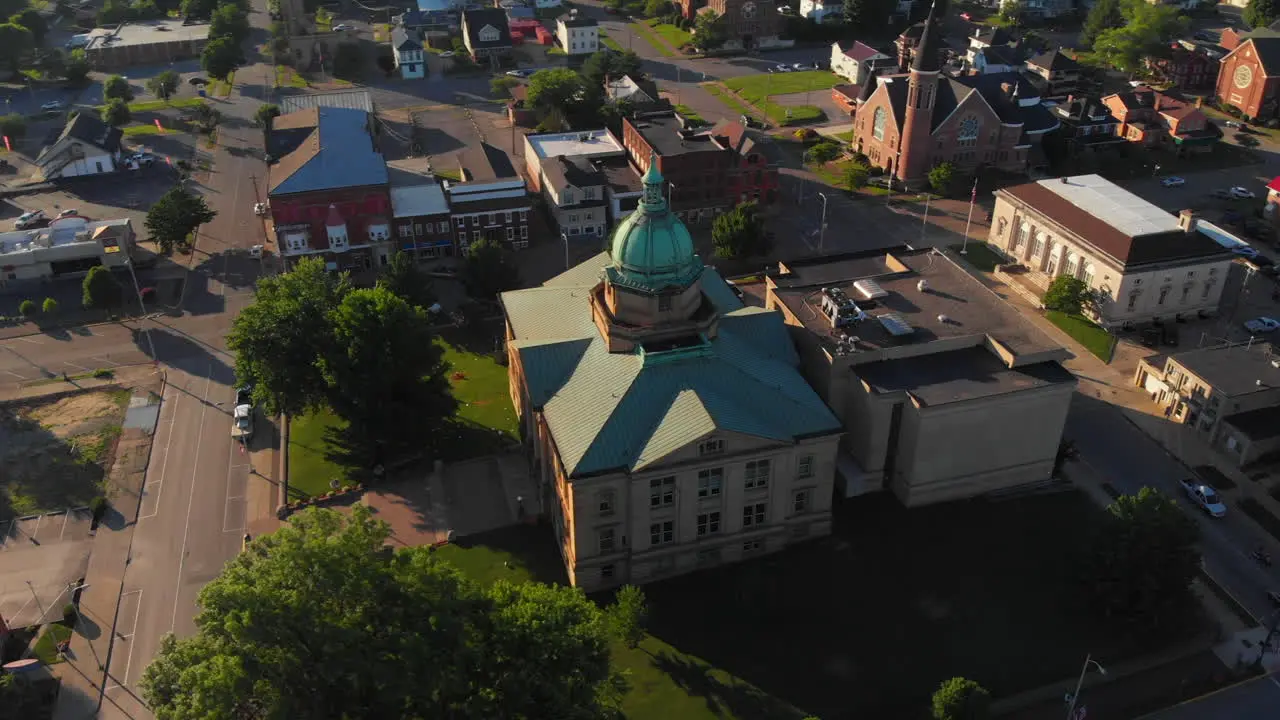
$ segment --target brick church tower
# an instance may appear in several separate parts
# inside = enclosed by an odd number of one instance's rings
[[[900,157],[895,169],[896,178],[905,182],[908,177],[918,179],[926,176],[931,166],[931,139],[933,114],[940,71],[940,54],[939,47],[942,32],[937,20],[938,4],[935,0],[925,21],[924,28],[909,71],[908,88],[900,147]]]

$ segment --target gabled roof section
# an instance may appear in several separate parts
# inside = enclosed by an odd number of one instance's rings
[[[1280,76],[1280,35],[1273,36],[1269,35],[1262,37],[1252,35],[1247,43],[1242,43],[1241,47],[1251,44],[1267,77]]]
[[[394,49],[404,51],[419,50],[423,49],[422,43],[400,26],[396,26],[391,33],[391,44]]]
[[[1053,71],[1063,71],[1078,70],[1082,67],[1077,61],[1055,48],[1055,49],[1035,55],[1027,60],[1027,64]]]
[[[122,130],[108,125],[95,116],[86,112],[77,112],[71,116],[58,137],[58,141],[71,138],[110,153],[118,152],[121,146]],[[40,156],[44,156],[46,151],[52,144],[41,151]]]
[[[864,62],[878,58],[888,58],[888,55],[860,41],[856,41],[850,48],[840,51],[847,57],[859,62]]]
[[[506,13],[500,9],[476,9],[463,11],[463,23],[466,29],[469,44],[473,48],[485,49],[510,46],[512,42]],[[486,42],[482,42],[479,38],[480,31],[487,26],[491,26],[499,32],[497,40]]]
[[[278,117],[276,121],[285,129],[293,131],[303,130],[314,122],[314,129],[290,152],[269,168],[269,194],[280,195],[333,189],[388,184],[388,173],[384,158],[374,147],[368,127],[368,113],[356,109],[332,107],[318,107]]]

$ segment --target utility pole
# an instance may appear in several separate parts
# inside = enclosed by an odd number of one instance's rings
[[[927,192],[925,194],[926,199],[924,211],[922,216],[921,239],[921,244],[923,247],[925,241],[927,226],[927,219],[929,211],[929,206],[931,198],[931,193]]]
[[[823,206],[819,232],[819,245],[818,249],[820,255],[824,252],[824,246],[825,232],[827,225],[826,217],[827,215],[828,200],[826,194],[819,191],[818,195],[823,199]]]

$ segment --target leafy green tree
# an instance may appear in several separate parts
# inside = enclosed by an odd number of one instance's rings
[[[392,257],[386,269],[378,280],[378,284],[400,297],[412,306],[428,309],[437,302],[431,277],[421,270],[409,252],[396,252]]]
[[[100,113],[100,117],[103,122],[114,127],[119,127],[128,124],[131,119],[131,113],[126,102],[123,100],[116,98],[107,101],[102,107]]]
[[[882,33],[887,27],[892,12],[897,4],[888,0],[843,0],[843,11],[845,22],[860,29],[873,34]]]
[[[499,293],[516,288],[519,284],[519,270],[509,257],[509,251],[504,248],[500,241],[490,238],[484,238],[470,245],[460,275],[469,295],[476,298],[490,300],[496,298]]]
[[[1252,28],[1266,27],[1280,17],[1280,2],[1276,0],[1250,0],[1242,13],[1243,20]]]
[[[87,77],[90,69],[86,54],[83,49],[76,49],[71,52],[65,67],[64,72],[68,82],[74,85],[78,85],[83,83]]]
[[[103,96],[104,100],[118,99],[127,102],[133,99],[133,95],[132,90],[127,80],[122,75],[110,75],[103,83]]]
[[[1125,72],[1136,72],[1142,68],[1147,57],[1164,54],[1167,50],[1169,42],[1185,33],[1188,22],[1176,5],[1151,4],[1142,0],[1121,0],[1121,13],[1124,20],[1124,25],[1099,32],[1093,46],[1095,54],[1105,62]]]
[[[327,385],[327,405],[348,423],[341,444],[348,459],[357,467],[373,467],[389,454],[409,446],[421,446],[423,438],[430,437],[457,408],[451,393],[442,348],[436,344],[425,309],[411,305],[387,288],[380,286],[350,291],[330,316],[332,339],[329,352],[320,358],[321,370]]]
[[[602,612],[576,588],[501,581],[487,588],[471,581],[425,546],[387,550],[391,531],[365,507],[356,504],[348,517],[336,511],[312,509],[294,516],[281,530],[255,539],[199,593],[195,635],[180,640],[168,635],[139,683],[144,698],[158,720],[252,718],[559,718],[597,720],[614,717],[624,681],[610,670],[609,632]]]
[[[346,275],[326,272],[323,259],[305,258],[298,261],[289,273],[260,278],[254,303],[246,307],[236,318],[228,335],[228,348],[236,354],[236,377],[240,383],[253,386],[253,401],[271,414],[297,415],[324,402],[328,387],[321,370],[320,359],[330,352],[332,340],[331,314],[351,290]]]
[[[567,68],[557,68],[538,71],[529,78],[527,100],[529,105],[544,112],[555,110],[566,116],[574,114],[582,101],[586,86],[582,76]]]
[[[180,76],[175,72],[171,70],[165,70],[146,80],[146,87],[149,92],[156,97],[167,101],[177,89],[180,81]]]
[[[145,221],[145,225],[152,239],[166,253],[185,244],[190,234],[200,225],[210,222],[217,214],[210,209],[203,198],[181,186],[175,186],[169,190],[149,209]]]
[[[335,51],[333,62],[334,74],[339,77],[352,79],[359,78],[363,71],[365,60],[364,52],[359,44],[352,42],[339,43]]]
[[[870,169],[866,164],[855,162],[848,165],[843,171],[841,178],[842,185],[851,193],[855,192],[865,186],[868,182],[870,175]]]
[[[817,143],[804,152],[804,157],[805,161],[812,164],[820,164],[832,161],[839,157],[843,151],[839,143],[829,139],[825,139]]]
[[[1088,546],[1082,579],[1092,607],[1104,617],[1139,635],[1157,634],[1176,626],[1196,604],[1189,587],[1200,569],[1199,528],[1171,498],[1149,487],[1144,487],[1135,495],[1122,495],[1107,508]]]
[[[759,214],[756,201],[750,201],[739,205],[715,218],[712,227],[712,238],[716,257],[726,259],[756,257],[765,255],[772,245]]]
[[[229,37],[216,37],[208,42],[202,52],[201,59],[202,68],[211,76],[218,79],[225,79],[246,61],[239,42]]]
[[[34,46],[34,36],[30,30],[22,26],[11,22],[0,24],[0,62],[8,66],[13,72],[17,72],[21,67],[22,62]]]
[[[658,18],[669,14],[671,10],[671,3],[667,0],[646,0],[644,7],[644,16],[648,18]]]
[[[82,282],[82,305],[87,309],[104,309],[116,306],[121,301],[120,287],[110,270],[104,266],[99,265],[90,269]]]
[[[35,46],[41,45],[48,30],[48,26],[42,15],[32,7],[28,7],[8,18],[10,23],[27,28],[31,32]]]
[[[626,75],[639,79],[642,75],[641,65],[642,61],[635,52],[628,50],[620,52],[597,52],[588,57],[580,69],[581,74],[585,78],[587,86],[602,89],[606,79],[618,79]]]
[[[522,84],[518,79],[509,76],[501,75],[492,79],[490,83],[490,90],[491,94],[497,97],[506,97],[508,89]]]
[[[1234,138],[1238,144],[1244,147],[1249,148],[1257,147],[1260,143],[1260,141],[1250,133],[1239,132],[1234,135]]]
[[[957,174],[954,165],[948,162],[945,162],[933,167],[928,174],[928,180],[931,188],[938,194],[945,195],[953,188],[955,183]]]
[[[234,39],[237,43],[241,43],[248,37],[250,26],[247,14],[243,9],[233,4],[226,4],[217,6],[212,15],[209,32],[210,38],[225,37]]]
[[[269,130],[273,119],[281,115],[281,111],[278,105],[266,103],[259,106],[256,110],[254,116],[254,120],[257,125]]]
[[[728,32],[724,23],[720,22],[721,17],[713,11],[700,12],[695,21],[692,36],[692,45],[704,51],[717,49],[724,45],[728,38]]]
[[[23,317],[29,319],[35,315],[37,308],[36,303],[30,299],[24,299],[19,305],[19,314]]]
[[[1025,13],[1025,4],[1020,0],[1004,0],[1001,5],[997,17],[1001,23],[1007,26],[1016,26],[1020,24]]]
[[[629,648],[636,648],[645,635],[648,612],[647,602],[643,591],[636,586],[626,585],[617,592],[613,604],[607,608],[607,618],[615,636]]]
[[[249,8],[248,0],[211,0],[182,0],[180,7],[182,15],[205,19],[210,19],[218,7],[230,4],[240,7],[243,11],[248,12]],[[309,12],[315,8],[308,8]]]
[[[932,720],[987,720],[990,716],[990,693],[974,681],[960,677],[954,677],[943,682],[932,697]]]
[[[1066,275],[1059,275],[1051,281],[1042,298],[1043,305],[1048,309],[1075,315],[1079,315],[1086,309],[1092,309],[1095,301],[1093,292],[1086,283],[1077,278]]]
[[[42,309],[43,314],[51,317],[57,314],[59,310],[59,304],[53,297],[48,297],[43,300]]]
[[[1124,20],[1121,10],[1121,0],[1097,0],[1089,11],[1083,26],[1081,39],[1083,46],[1091,49],[1097,37],[1104,31],[1123,26]]]

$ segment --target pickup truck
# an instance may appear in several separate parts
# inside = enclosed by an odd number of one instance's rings
[[[254,434],[253,407],[248,404],[239,404],[234,409],[233,416],[232,437],[239,440],[243,443],[249,442]]]
[[[1213,488],[1196,480],[1182,479],[1180,484],[1191,501],[1207,513],[1213,517],[1224,517],[1227,508],[1217,493]]]

